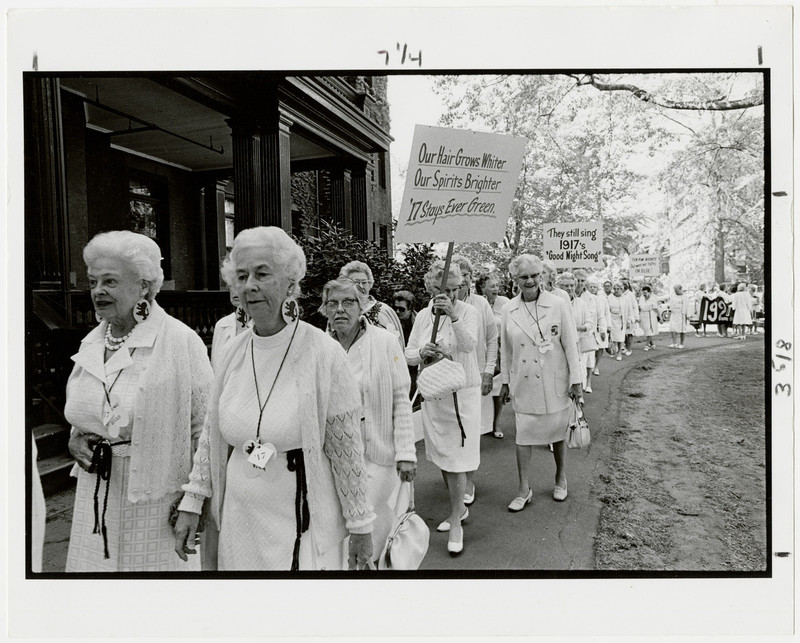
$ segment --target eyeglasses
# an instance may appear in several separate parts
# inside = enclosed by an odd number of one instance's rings
[[[338,309],[340,305],[345,311],[349,311],[357,304],[357,300],[352,298],[347,298],[340,301],[334,300],[329,300],[325,303],[325,307],[328,312],[334,312]]]
[[[405,307],[400,306],[396,306],[396,311],[399,313],[403,313],[407,312],[408,309]]]
[[[369,281],[365,279],[358,280],[352,279],[350,279],[350,281],[359,286],[365,287],[369,285]]]

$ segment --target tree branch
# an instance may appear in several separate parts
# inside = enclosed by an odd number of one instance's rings
[[[627,91],[640,100],[669,109],[686,110],[722,111],[743,109],[763,105],[764,99],[761,93],[755,92],[746,98],[734,100],[719,99],[708,101],[674,101],[669,99],[657,97],[649,92],[634,85],[623,83],[605,83],[599,80],[594,75],[588,74],[583,76],[569,75],[571,78],[575,79],[578,85],[590,85],[601,91]]]

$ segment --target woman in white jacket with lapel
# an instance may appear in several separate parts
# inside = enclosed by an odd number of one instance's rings
[[[571,400],[580,398],[584,376],[578,354],[576,329],[569,306],[559,297],[540,289],[542,263],[537,257],[525,254],[510,262],[509,270],[520,289],[520,294],[505,306],[502,313],[501,348],[502,400],[512,401],[516,417],[516,449],[519,483],[517,495],[507,508],[513,512],[521,511],[532,499],[533,491],[530,485],[532,446],[552,444],[556,470],[553,498],[560,502],[567,498],[567,482],[565,469],[566,437],[570,416]]]

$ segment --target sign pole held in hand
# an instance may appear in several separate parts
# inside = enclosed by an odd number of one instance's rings
[[[449,270],[454,248],[454,242],[450,240],[448,246],[440,290],[444,292],[447,286]],[[437,310],[435,314],[430,342],[435,344],[440,319],[442,312]]]

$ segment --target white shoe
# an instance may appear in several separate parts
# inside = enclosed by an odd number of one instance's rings
[[[684,347],[684,345],[682,344],[680,344],[678,345],[677,346],[678,349],[683,349]]]
[[[450,528],[450,524],[449,520],[445,520],[437,526],[437,532],[449,532]],[[464,514],[462,514],[460,521],[463,522],[469,517],[469,510],[470,509],[466,508]]]
[[[667,347],[672,348],[676,348],[679,347],[675,344],[671,344]]]
[[[586,384],[588,385],[583,390],[587,393],[591,393],[593,392],[590,384]]]
[[[622,353],[618,353],[616,357],[616,361],[621,361],[622,359]]]
[[[600,373],[598,369],[596,367],[593,371],[593,375],[598,376],[600,375]]]

